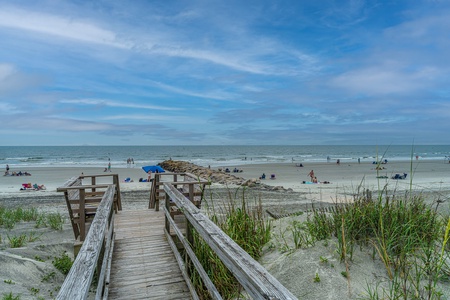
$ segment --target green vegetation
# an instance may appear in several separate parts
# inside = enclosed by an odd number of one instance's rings
[[[7,235],[7,237],[9,241],[9,246],[12,248],[18,248],[22,247],[26,244],[27,236],[26,234],[19,234],[21,235],[17,235],[11,236]]]
[[[263,216],[263,212],[260,198],[252,208],[245,198],[245,190],[242,190],[242,199],[237,199],[238,191],[233,195],[230,191],[228,201],[225,206],[224,210],[220,209],[221,215],[213,208],[209,210],[210,218],[229,236],[240,246],[256,260],[261,256],[263,245],[269,241],[270,237],[271,225]],[[209,276],[224,299],[231,299],[237,297],[242,289],[237,281],[217,256],[194,230],[193,237],[194,251]],[[203,284],[201,279],[196,270],[192,268],[192,274],[191,278],[201,299],[209,299],[209,295]]]
[[[34,258],[35,260],[40,262],[44,262],[45,260],[40,257],[41,256],[36,255]]]
[[[44,227],[48,227],[54,230],[62,230],[65,219],[64,220],[64,216],[57,212],[55,213],[44,213],[37,216],[35,227],[37,228]]]
[[[44,276],[43,276],[41,281],[44,282],[49,282],[55,278],[56,274],[55,272],[50,272],[50,273]]]
[[[68,274],[72,266],[73,262],[66,252],[63,252],[60,257],[55,257],[52,263],[58,271],[59,270],[62,274],[66,275]]]
[[[8,240],[9,242],[9,246],[12,248],[17,248],[25,246],[27,242],[33,242],[39,240],[39,239],[42,234],[38,235],[34,232],[30,232],[27,234],[23,233],[19,235],[15,235],[11,236],[7,235]]]
[[[33,287],[29,289],[31,290],[30,291],[32,295],[36,296],[40,291],[40,289]]]
[[[34,221],[37,219],[38,215],[36,208],[24,209],[20,207],[15,209],[8,209],[0,205],[0,227],[4,227],[10,229],[14,228],[15,224],[22,221],[27,222]]]
[[[50,228],[56,230],[62,230],[63,228],[64,220],[63,216],[59,213],[51,213],[47,215],[47,223]]]
[[[62,230],[62,226],[64,223],[64,217],[59,213],[48,213],[40,212],[35,208],[25,209],[21,207],[15,208],[7,208],[0,205],[0,227],[8,229],[13,229],[17,223],[22,222],[35,222],[35,228],[44,227],[49,227],[55,230]]]
[[[10,293],[6,294],[3,294],[2,300],[20,300],[20,295],[13,295],[11,291]]]
[[[350,278],[349,264],[351,264],[355,247],[372,249],[373,259],[380,259],[383,263],[390,281],[388,289],[379,286],[367,288],[367,299],[440,299],[442,294],[437,285],[450,279],[450,267],[446,262],[449,257],[449,247],[448,243],[450,227],[450,218],[439,215],[436,208],[426,204],[423,195],[411,195],[410,192],[402,196],[390,196],[386,193],[380,195],[374,200],[369,193],[365,192],[353,202],[343,205],[337,205],[327,213],[314,209],[305,222],[293,221],[287,232],[293,233],[294,249],[288,247],[287,242],[279,249],[284,251],[288,248],[291,252],[298,248],[306,248],[314,245],[319,241],[336,240],[336,252],[341,261],[345,264],[346,270],[340,273],[346,278]],[[279,240],[283,240],[284,231]],[[322,263],[327,260],[320,257]]]

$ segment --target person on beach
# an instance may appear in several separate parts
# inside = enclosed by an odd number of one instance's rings
[[[109,161],[108,166],[107,168],[109,172],[111,172],[111,164]]]
[[[150,170],[147,172],[148,176],[147,182],[151,182],[152,181],[151,176],[152,178],[152,171]]]
[[[311,170],[308,175],[311,179],[311,182],[313,182],[313,180],[315,177],[314,171],[312,170]]]

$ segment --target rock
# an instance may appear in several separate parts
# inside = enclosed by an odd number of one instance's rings
[[[220,169],[219,170],[215,170],[208,168],[203,167],[184,161],[167,160],[157,164],[164,169],[171,172],[178,173],[190,173],[194,175],[210,181],[214,183],[243,186],[251,188],[258,188],[256,189],[275,191],[290,192],[294,191],[291,189],[286,189],[281,186],[276,186],[274,187],[269,185],[263,184],[257,179],[245,179],[229,173],[227,173]]]

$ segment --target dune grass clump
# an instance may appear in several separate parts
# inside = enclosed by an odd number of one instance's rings
[[[51,213],[39,212],[35,207],[29,208],[24,208],[20,207],[16,208],[7,208],[0,205],[0,227],[2,227],[10,230],[14,228],[17,223],[24,222],[35,222],[35,228],[44,227],[49,227],[55,230],[62,230],[65,219],[62,214],[57,212]]]
[[[60,213],[50,213],[46,215],[47,219],[47,223],[50,228],[56,230],[63,230],[64,218]]]
[[[439,283],[450,279],[449,266],[445,263],[449,256],[449,247],[447,243],[449,237],[450,223],[450,218],[439,215],[436,209],[426,203],[422,195],[407,195],[399,197],[393,196],[381,195],[375,200],[362,196],[352,203],[344,205],[337,205],[329,212],[325,213],[315,209],[305,222],[298,225],[293,224],[293,234],[308,237],[310,241],[326,240],[332,238],[337,238],[337,252],[344,263],[352,260],[355,247],[368,247],[373,249],[373,258],[379,258],[383,263],[390,281],[389,289],[369,288],[367,298],[372,299],[440,299],[441,293],[438,288]],[[299,242],[295,247],[308,246]]]
[[[60,257],[55,257],[52,261],[52,263],[56,269],[60,271],[62,274],[67,275],[69,272],[73,264],[73,261],[66,252],[63,252]]]
[[[229,190],[229,198],[225,204],[219,208],[218,206],[209,209],[210,218],[231,238],[250,255],[257,260],[262,255],[262,247],[270,240],[271,224],[264,216],[260,199],[254,206],[249,205],[245,195],[245,189],[242,192],[242,199],[238,199],[238,191],[233,194]],[[232,299],[239,296],[242,289],[237,280],[203,239],[194,230],[193,235],[193,249],[200,262],[217,289],[224,299]],[[196,270],[192,267],[191,274],[191,279],[194,284],[201,299],[210,299],[208,292]]]
[[[35,221],[39,214],[36,208],[25,209],[21,207],[13,209],[9,209],[2,206],[0,206],[0,227],[4,227],[8,229],[13,229],[16,223],[22,222],[26,222]]]
[[[15,295],[11,292],[6,294],[5,293],[3,294],[2,299],[3,300],[20,300],[20,295]]]

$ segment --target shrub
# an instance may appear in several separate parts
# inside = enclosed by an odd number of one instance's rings
[[[59,257],[55,257],[52,263],[55,267],[58,270],[65,275],[67,275],[69,272],[72,266],[73,262],[66,252],[65,252]]]

